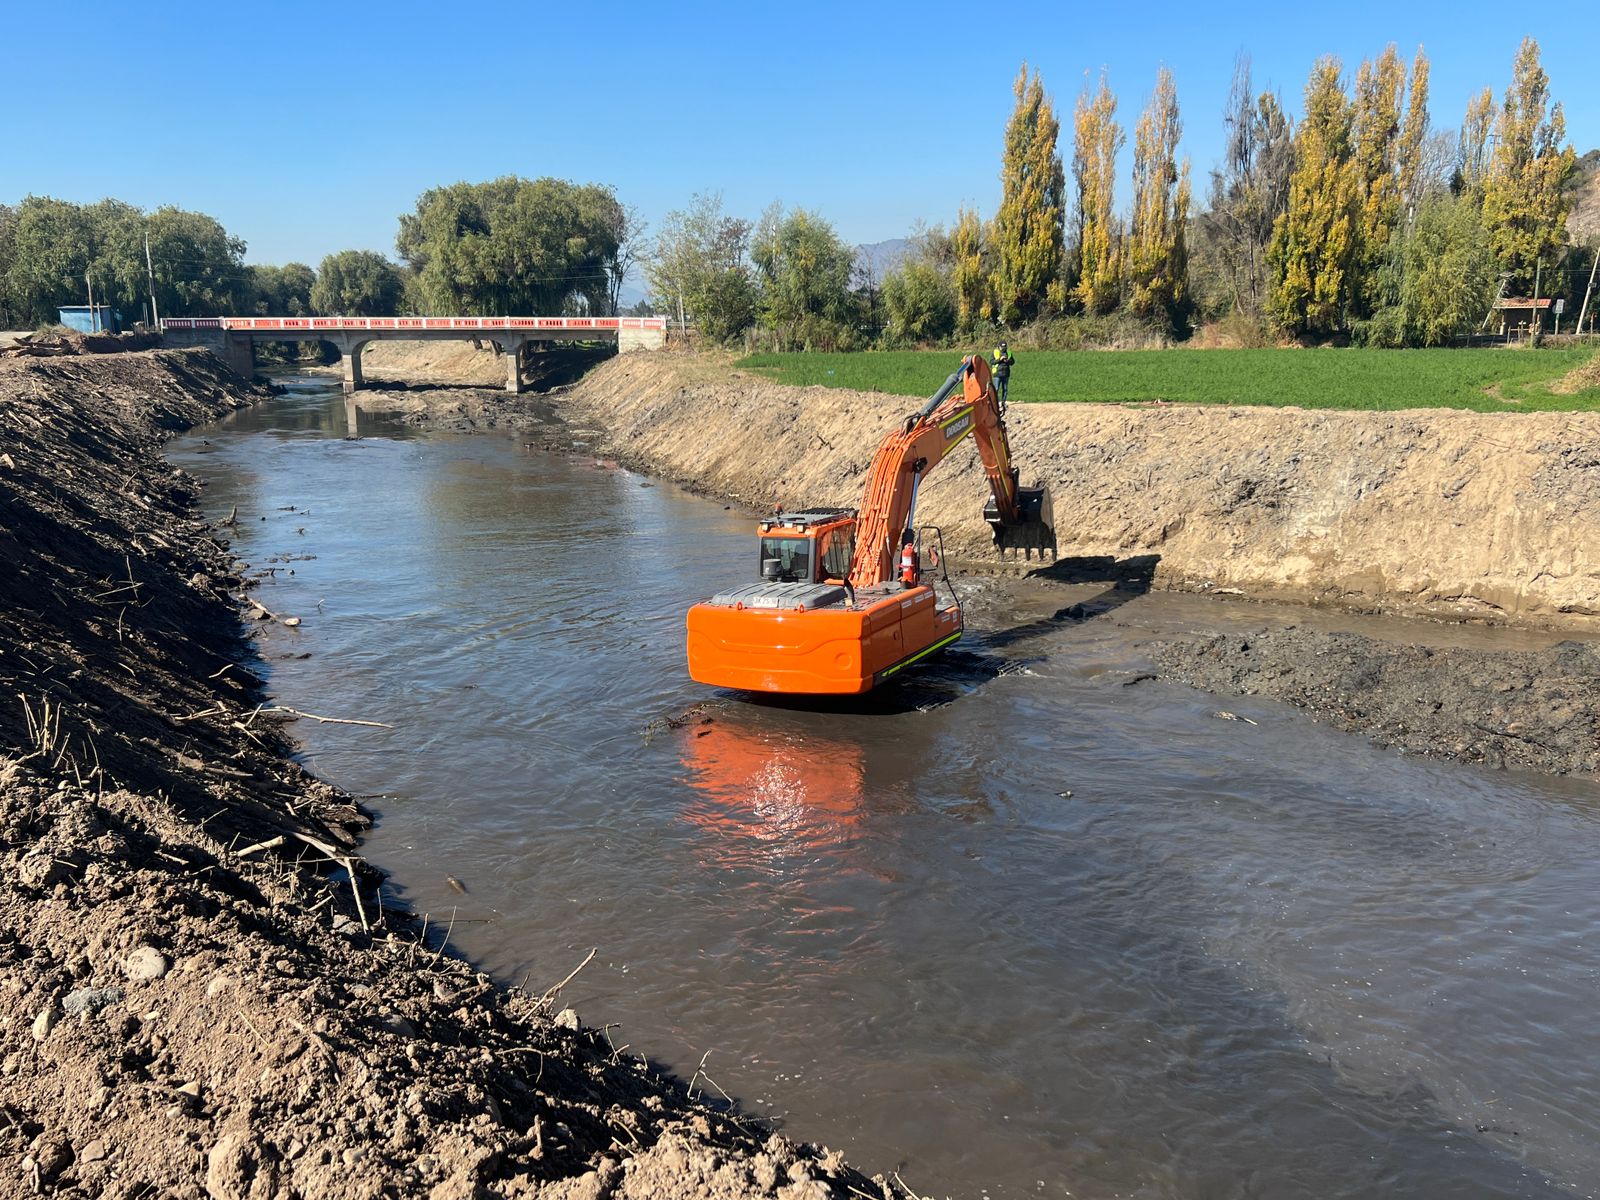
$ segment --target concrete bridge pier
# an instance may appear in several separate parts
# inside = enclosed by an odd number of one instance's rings
[[[362,350],[373,339],[350,334],[335,334],[327,338],[341,351],[343,371],[342,389],[347,395],[364,388],[365,384],[361,361]]]
[[[494,342],[506,359],[507,365],[507,375],[506,390],[513,394],[520,394],[523,390],[523,378],[526,367],[526,351],[528,343],[526,336],[518,334],[512,334],[495,338]]]

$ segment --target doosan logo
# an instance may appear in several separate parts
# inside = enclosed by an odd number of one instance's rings
[[[953,440],[963,435],[972,426],[972,416],[969,412],[945,425],[944,430],[947,441]]]

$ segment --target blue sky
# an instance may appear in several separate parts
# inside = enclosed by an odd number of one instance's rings
[[[1454,129],[1470,93],[1488,83],[1501,95],[1521,36],[1536,36],[1578,152],[1600,145],[1600,85],[1593,65],[1600,27],[1591,7],[1459,3],[1227,4],[531,4],[287,4],[99,8],[94,18],[66,20],[47,5],[0,2],[0,67],[9,108],[0,158],[0,203],[35,192],[83,202],[110,195],[147,207],[170,203],[211,213],[248,242],[251,262],[317,261],[350,246],[392,253],[396,219],[430,185],[516,173],[611,183],[653,223],[698,191],[722,191],[727,208],[753,219],[772,200],[821,210],[852,243],[904,236],[917,221],[949,222],[963,203],[991,214],[998,203],[999,143],[1020,61],[1039,67],[1069,131],[1071,106],[1087,75],[1106,67],[1130,129],[1162,63],[1174,70],[1198,195],[1222,143],[1221,113],[1237,53],[1251,54],[1257,87],[1277,87],[1294,113],[1310,65],[1320,53],[1339,54],[1350,70],[1393,40],[1407,61],[1421,42],[1433,63],[1431,112],[1437,125]]]

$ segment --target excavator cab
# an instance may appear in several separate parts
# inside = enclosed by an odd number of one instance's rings
[[[841,582],[847,578],[854,552],[855,511],[840,509],[816,509],[797,513],[780,513],[760,524],[760,576],[767,583],[814,583]]]

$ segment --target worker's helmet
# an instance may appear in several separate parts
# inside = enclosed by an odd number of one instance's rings
[[[1003,351],[1008,348],[1007,342],[1003,341],[1000,343],[1000,347]]]

